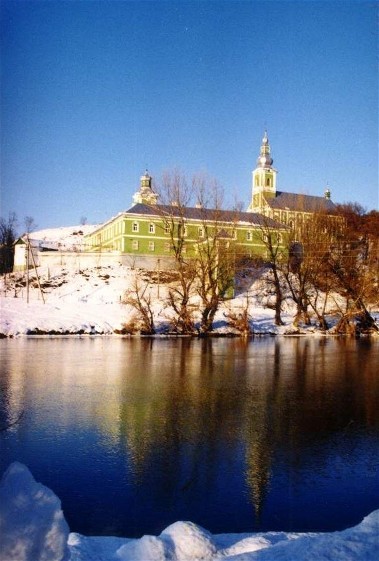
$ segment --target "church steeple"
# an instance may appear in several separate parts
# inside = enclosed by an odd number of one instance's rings
[[[265,200],[276,197],[276,177],[277,171],[272,167],[273,161],[271,154],[270,146],[267,131],[265,131],[263,136],[259,155],[257,159],[257,166],[252,173],[252,197],[251,202],[247,210],[249,212],[262,212],[262,210],[265,205]]]
[[[273,160],[270,154],[270,149],[269,140],[267,135],[267,131],[265,131],[262,140],[262,142],[260,150],[260,154],[257,160],[257,163],[258,167],[269,168],[273,165]]]
[[[133,198],[133,202],[136,204],[140,203],[144,204],[153,205],[157,204],[158,194],[153,191],[152,186],[152,178],[149,174],[147,169],[144,175],[141,176],[140,181],[140,189],[134,194]]]

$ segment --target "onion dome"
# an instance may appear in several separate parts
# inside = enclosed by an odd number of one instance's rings
[[[266,168],[270,168],[271,167],[273,163],[273,159],[270,154],[270,149],[269,140],[267,135],[267,131],[265,131],[260,150],[260,154],[258,158],[257,159],[257,163],[258,167]]]

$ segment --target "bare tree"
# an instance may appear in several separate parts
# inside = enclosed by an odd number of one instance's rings
[[[284,261],[285,263],[286,249],[285,238],[287,234],[287,231],[278,232],[270,223],[270,219],[265,216],[262,217],[263,223],[259,226],[260,240],[266,251],[266,258],[269,262],[270,270],[270,276],[268,277],[268,281],[273,287],[275,298],[274,308],[275,310],[275,324],[279,326],[284,324],[281,318],[282,305],[284,297],[284,283],[281,271]]]
[[[190,302],[196,277],[195,263],[191,255],[191,247],[187,240],[187,215],[186,210],[189,205],[194,186],[189,184],[181,172],[175,169],[173,173],[167,172],[163,175],[162,182],[159,188],[160,198],[163,204],[157,207],[162,218],[162,229],[168,237],[170,248],[175,260],[175,268],[178,275],[178,281],[168,289],[168,305],[174,312],[172,323],[178,332],[184,334],[192,334],[195,330],[195,324],[192,311],[190,307]]]
[[[213,322],[221,301],[233,286],[234,282],[235,252],[235,224],[237,213],[225,215],[222,210],[222,190],[216,181],[200,175],[197,179],[197,195],[200,218],[199,236],[196,245],[196,261],[197,281],[196,288],[201,300],[201,318],[200,331],[203,335],[213,330]]]
[[[339,219],[323,212],[316,212],[305,221],[299,233],[302,247],[303,268],[306,272],[307,282],[306,299],[316,316],[321,329],[325,330],[329,328],[326,318],[326,312],[329,298],[334,286],[333,276],[330,271],[329,264],[330,251],[335,239],[339,236],[342,223]]]
[[[216,181],[204,174],[194,175],[190,182],[179,172],[175,171],[164,175],[159,191],[164,204],[156,207],[162,218],[162,227],[169,238],[171,251],[174,257],[179,280],[176,286],[169,289],[168,305],[175,311],[175,324],[178,330],[184,333],[193,333],[195,325],[190,301],[196,295],[200,297],[200,309],[201,319],[199,331],[206,334],[213,329],[213,321],[221,300],[233,285],[234,275],[234,228],[231,224],[231,211],[226,218],[221,210],[222,200],[222,191]]]
[[[334,243],[329,256],[329,267],[332,275],[335,288],[345,300],[345,310],[339,309],[341,316],[336,331],[343,332],[379,331],[377,326],[367,307],[370,302],[378,298],[377,286],[378,280],[377,257],[375,257],[375,250],[367,252],[366,238],[356,239],[346,225],[345,229]],[[352,319],[357,322],[352,326]]]
[[[350,332],[364,330],[377,330],[377,326],[367,309],[367,303],[373,300],[375,292],[372,288],[375,284],[375,275],[377,280],[377,268],[375,273],[375,265],[378,261],[374,251],[370,251],[370,240],[364,233],[363,210],[359,207],[356,211],[354,206],[349,206],[347,215],[332,216],[321,212],[315,213],[301,224],[290,238],[288,260],[283,270],[291,295],[297,306],[295,325],[301,318],[308,324],[310,320],[308,308],[312,308],[318,319],[320,327],[324,329],[328,328],[326,317],[327,302],[334,291],[345,299],[345,308],[341,307],[335,297],[334,301],[340,315],[337,332]]]
[[[10,273],[13,269],[14,257],[14,244],[16,237],[17,219],[16,214],[12,211],[9,215],[7,220],[1,217],[0,220],[0,274]]]
[[[292,231],[288,238],[287,245],[286,259],[282,266],[282,272],[287,284],[290,295],[296,306],[296,314],[293,322],[296,327],[301,320],[308,326],[310,323],[310,317],[308,308],[309,304],[310,275],[309,264],[308,260],[304,260],[304,247],[303,242],[298,241],[298,236]]]
[[[123,303],[131,306],[137,312],[139,323],[138,328],[142,334],[155,334],[155,330],[154,317],[152,307],[152,298],[150,292],[147,291],[148,285],[142,286],[136,278],[133,287],[126,292],[123,299]]]
[[[34,218],[30,216],[25,216],[24,220],[25,230],[27,234],[29,234],[34,230],[37,228],[37,224],[35,222]]]

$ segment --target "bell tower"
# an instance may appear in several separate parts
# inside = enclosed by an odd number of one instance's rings
[[[247,210],[249,212],[262,212],[266,200],[276,196],[276,179],[277,171],[272,167],[273,161],[271,154],[269,140],[267,135],[267,131],[265,131],[262,141],[259,155],[257,159],[257,166],[252,173],[252,197],[251,202]]]
[[[146,170],[144,175],[141,176],[140,181],[140,189],[134,194],[133,199],[134,204],[140,203],[150,205],[157,205],[158,194],[153,191],[152,186],[152,178],[149,174],[147,170]]]

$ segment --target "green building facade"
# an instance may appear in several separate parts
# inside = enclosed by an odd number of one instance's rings
[[[252,183],[251,200],[245,212],[195,207],[180,207],[174,204],[170,205],[159,204],[159,195],[153,191],[151,176],[147,172],[141,177],[139,189],[133,197],[133,206],[106,222],[85,238],[87,251],[96,252],[117,252],[124,256],[149,259],[164,258],[168,261],[173,255],[173,239],[172,232],[181,227],[178,237],[183,237],[183,251],[191,255],[206,237],[213,236],[220,239],[224,248],[233,247],[233,251],[240,255],[267,257],[265,238],[268,231],[276,231],[280,243],[285,240],[286,235],[289,231],[298,229],[318,211],[332,216],[336,209],[330,198],[330,192],[327,188],[323,197],[277,191],[277,172],[274,168],[268,136],[265,131],[262,141],[256,167],[252,173]]]
[[[147,173],[141,177],[140,189],[134,196],[135,204],[128,210],[119,214],[102,225],[86,237],[86,250],[98,252],[118,252],[132,257],[169,258],[173,256],[173,244],[180,238],[183,244],[183,253],[190,256],[196,252],[199,245],[207,239],[216,237],[223,242],[223,247],[230,248],[240,255],[265,257],[265,245],[263,239],[265,229],[269,228],[278,232],[281,237],[285,233],[285,227],[269,218],[257,213],[204,208],[200,207],[179,207],[175,205],[161,205],[156,203],[156,196],[151,187],[152,179]]]

